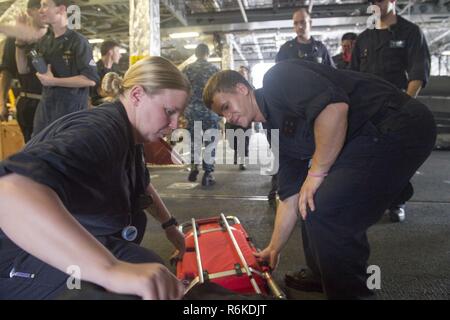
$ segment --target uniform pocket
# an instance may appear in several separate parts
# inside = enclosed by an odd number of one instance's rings
[[[404,48],[395,48],[387,47],[382,49],[382,55],[384,68],[384,72],[388,74],[391,73],[402,72],[407,68],[404,64],[406,61],[406,53]]]

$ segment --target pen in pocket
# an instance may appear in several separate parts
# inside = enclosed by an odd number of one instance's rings
[[[29,278],[31,279],[35,277],[35,274],[31,273],[28,273],[15,271],[15,269],[13,268],[10,273],[10,278],[16,277],[25,278]]]

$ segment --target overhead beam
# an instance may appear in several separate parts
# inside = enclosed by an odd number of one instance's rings
[[[236,51],[241,58],[243,62],[244,61],[246,65],[248,65],[248,61],[247,63],[246,60],[245,56],[242,52],[241,48],[240,47],[236,42],[233,35],[229,39],[232,44],[234,49],[236,49]]]
[[[224,32],[237,32],[254,31],[268,29],[278,30],[283,29],[293,29],[291,17],[289,19],[279,20],[270,20],[245,23],[227,23],[203,25],[204,24],[192,24],[187,28],[183,27],[177,28],[169,28],[161,29],[162,34],[165,35],[175,32],[179,32],[196,31],[201,33]],[[314,31],[319,31],[326,30],[329,28],[335,29],[340,28],[357,28],[362,31],[366,25],[367,16],[356,16],[352,17],[341,17],[319,18],[314,18]],[[442,15],[430,14],[423,14],[421,15],[411,15],[411,21],[420,25],[427,24],[427,27],[439,26],[441,20],[435,19]]]
[[[163,5],[170,11],[183,26],[188,26],[188,22],[186,16],[186,12],[184,4],[184,2],[182,2],[174,0],[160,0]]]
[[[235,23],[240,22],[236,19],[242,15],[239,10],[227,10],[229,11],[213,12],[200,12],[189,15],[188,19],[189,25],[204,24],[211,24],[211,21],[215,21],[218,23]],[[312,17],[313,19],[322,17],[345,16],[359,8],[361,12],[365,12],[367,7],[367,3],[360,3],[354,4],[344,4],[338,5],[334,4],[322,5],[316,5]],[[245,13],[249,22],[292,19],[293,8],[288,8],[285,7],[279,8],[276,11],[272,8],[247,9]]]
[[[237,0],[241,13],[243,19],[245,23],[248,23],[248,19],[246,13],[242,0]]]
[[[313,6],[314,4],[314,0],[310,0],[309,2],[308,11],[310,13],[312,13]]]
[[[101,5],[102,9],[106,11],[107,13],[124,22],[128,24],[129,22],[130,21],[126,18],[125,18],[119,14],[115,12],[108,7],[104,5]]]
[[[258,58],[262,61],[260,62],[264,62],[264,58],[262,54],[260,46],[258,42],[258,39],[256,38],[254,33],[252,31],[251,35],[253,40],[256,45],[256,52],[258,56]]]
[[[450,34],[450,30],[447,30],[447,31],[434,38],[430,41],[429,40],[429,45],[431,45],[436,42],[444,38],[449,34]]]
[[[268,29],[278,30],[281,29],[288,29],[293,30],[292,21],[290,17],[289,20],[276,20],[257,22],[225,24],[195,25],[190,25],[189,27],[169,28],[161,29],[162,35],[167,35],[170,33],[179,32],[196,31],[201,33],[224,32],[237,32],[241,31],[244,32]],[[332,26],[333,28],[340,27],[353,27],[357,24],[365,27],[367,17],[341,17],[339,18],[320,18],[314,19],[314,30],[318,30]]]
[[[412,7],[416,2],[416,0],[409,0],[408,4],[401,10],[397,12],[397,14],[402,15]]]

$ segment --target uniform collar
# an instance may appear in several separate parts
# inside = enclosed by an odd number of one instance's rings
[[[67,28],[64,34],[58,37],[55,37],[55,35],[53,31],[53,29],[52,31],[50,27],[49,30],[51,33],[53,37],[53,38],[58,39],[62,39],[66,38],[71,34],[74,32],[74,31],[69,28]]]
[[[263,88],[258,89],[254,90],[255,99],[258,106],[266,121],[270,118],[267,116],[269,116],[267,108],[265,101],[263,92]]]
[[[118,97],[118,99],[112,103],[117,107],[117,108],[123,117],[127,125],[127,129],[129,136],[130,147],[131,146],[135,147],[133,146],[137,143],[134,140],[134,134],[133,129],[126,110],[125,107]],[[135,149],[133,148],[132,148],[133,150]]]
[[[312,35],[310,38],[310,43],[301,43],[297,42],[297,37],[293,38],[294,39],[290,40],[298,45],[316,45],[317,43],[317,42]]]

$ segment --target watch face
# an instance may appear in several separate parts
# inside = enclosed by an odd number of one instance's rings
[[[135,240],[137,238],[138,232],[137,228],[133,226],[126,226],[122,231],[122,238],[125,240],[130,241],[130,242]]]

